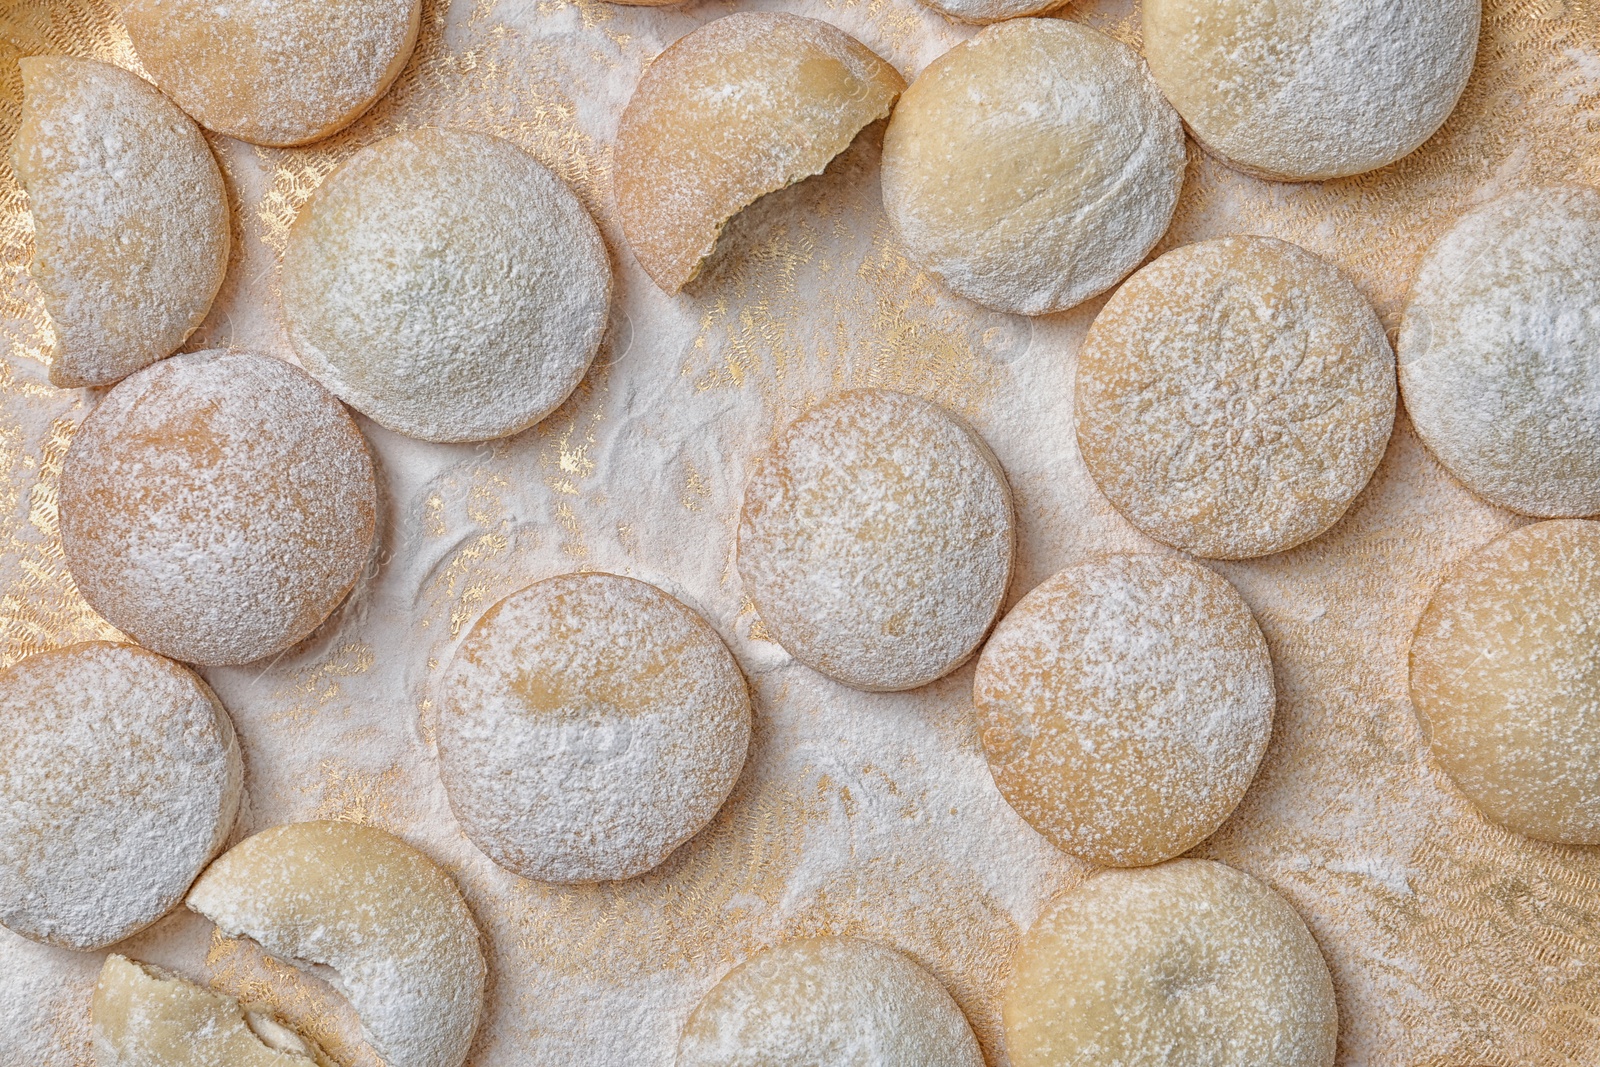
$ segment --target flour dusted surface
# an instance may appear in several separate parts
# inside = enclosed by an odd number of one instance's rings
[[[1150,252],[1172,221],[1185,170],[1184,140],[1178,116],[1161,96],[1137,52],[1088,26],[1051,19],[1020,19],[992,26],[933,61],[906,91],[885,133],[882,173],[885,212],[911,259],[961,295],[997,310],[1037,316],[1070,308],[1115,285]]]
[[[453,130],[422,129],[395,135],[361,150],[323,183],[295,221],[282,267],[283,301],[291,340],[305,367],[351,406],[396,432],[432,441],[476,441],[513,434],[543,419],[572,393],[593,359],[606,326],[611,294],[610,262],[597,228],[571,190],[531,156],[498,137]]]
[[[850,938],[826,937],[792,941],[760,952],[731,971],[704,998],[684,1025],[675,1067],[891,1067],[983,1067],[983,1056],[960,1009],[934,977],[897,950]]]
[[[229,209],[220,169],[199,129],[174,104],[135,74],[97,61],[60,56],[36,56],[20,61],[25,96],[22,123],[11,149],[17,175],[27,191],[36,244],[30,271],[44,298],[56,336],[51,382],[61,387],[107,385],[176,351],[204,318],[222,282],[229,256]]]
[[[973,691],[992,772],[1003,795],[1029,823],[1064,850],[1095,862],[1122,866],[1155,863],[1186,851],[1218,827],[1237,805],[1254,775],[1269,738],[1275,693],[1268,649],[1247,607],[1227,581],[1185,558],[1123,554],[1070,567],[1031,592],[1002,620],[981,654]]]
[[[829,23],[782,13],[740,12],[711,22],[675,41],[647,66],[618,123],[613,172],[616,206],[627,240],[644,271],[664,290],[674,294],[698,274],[728,219],[760,197],[822,171],[872,121],[886,117],[905,83],[896,70],[858,41]]]
[[[1116,293],[1094,321],[1079,357],[1075,400],[1078,443],[1085,463],[1100,489],[1126,518],[1153,538],[1205,558],[1242,559],[1281,551],[1321,534],[1336,522],[1371,477],[1387,447],[1395,412],[1394,358],[1376,313],[1338,268],[1292,244],[1262,237],[1229,237],[1175,249],[1144,268]]]
[[[360,824],[319,821],[283,825],[261,832],[233,847],[209,867],[188,896],[188,907],[213,921],[226,935],[250,938],[281,960],[324,964],[338,973],[330,981],[350,1002],[387,1067],[461,1067],[482,1014],[486,969],[477,927],[454,881],[425,855],[384,831]]]
[[[1009,487],[996,459],[979,437],[954,416],[927,401],[883,390],[858,390],[837,395],[796,420],[759,461],[746,487],[738,537],[738,571],[763,620],[787,651],[816,670],[861,689],[900,690],[927,684],[954,669],[975,650],[1000,610],[1011,576],[1015,534]]]
[[[200,123],[217,132],[262,145],[295,145],[318,139],[344,127],[368,108],[399,75],[418,37],[422,0],[213,0],[125,0],[122,12],[141,63],[163,90]]]
[[[176,907],[198,873],[219,850],[235,819],[243,786],[243,764],[230,720],[204,683],[181,666],[134,646],[95,642],[35,655],[0,673],[0,719],[12,725],[6,745],[0,747],[0,923],[29,938],[74,949],[97,949],[135,933]]]
[[[1466,214],[1431,248],[1414,281],[1398,343],[1400,385],[1411,420],[1434,456],[1469,488],[1496,505],[1541,518],[1586,516],[1600,512],[1600,189],[1567,184],[1525,190],[1497,199]]]
[[[1479,37],[1482,0],[1282,0],[1267,5],[1250,0],[1146,0],[1141,7],[1144,51],[1156,80],[1200,142],[1232,164],[1265,177],[1292,180],[1323,180],[1370,171],[1408,155],[1439,129],[1456,104],[1472,70]]]
[[[1447,574],[1422,616],[1411,649],[1411,695],[1427,731],[1436,761],[1489,818],[1520,833],[1563,844],[1600,844],[1600,683],[1595,666],[1600,660],[1600,522],[1560,519],[1521,527],[1466,558]]]
[[[106,396],[76,432],[61,478],[62,547],[75,582],[94,609],[146,647],[184,661],[209,664],[250,662],[282,651],[311,633],[348,594],[367,561],[376,529],[376,481],[366,442],[343,406],[298,369],[274,358],[242,352],[209,351],[171,358],[128,378]]]
[[[1164,1067],[1175,1063],[1211,1067],[1331,1067],[1335,1056],[1337,1017],[1333,987],[1318,945],[1291,907],[1272,890],[1245,873],[1209,860],[1179,860],[1151,868],[1100,871],[1050,902],[1023,942],[1003,1008],[1008,1050],[1013,1067]]]
[[[468,836],[498,864],[523,876],[564,883],[630,878],[656,866],[712,818],[739,777],[750,738],[750,700],[743,674],[716,632],[688,608],[644,581],[592,572],[548,578],[500,602],[476,624],[458,651],[446,682],[437,734],[442,774],[453,807]]]

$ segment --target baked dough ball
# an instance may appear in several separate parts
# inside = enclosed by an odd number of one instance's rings
[[[1361,173],[1389,164],[1418,148],[1443,124],[1464,88],[1473,67],[1479,35],[1481,0],[1281,0],[1267,5],[1254,0],[1142,0],[1143,49],[1156,80],[1201,144],[1230,164],[1258,176],[1286,180],[1322,180]]]
[[[288,962],[322,964],[338,972],[332,983],[349,1001],[387,1067],[461,1067],[483,1010],[486,973],[478,929],[454,881],[427,856],[386,832],[359,823],[309,822],[277,826],[248,838],[218,858],[189,892],[188,906],[212,921],[228,936],[251,938],[273,955]]]
[[[258,145],[283,146],[299,145],[330,135],[355,120],[389,88],[404,66],[416,42],[420,25],[421,0],[342,0],[332,4],[309,0],[125,0],[122,9],[128,32],[142,64],[162,90],[205,127]]]
[[[1064,310],[1110,288],[1143,260],[1170,225],[1183,179],[1187,155],[1179,117],[1162,98],[1136,51],[1089,27],[1055,19],[1019,19],[990,27],[933,61],[906,91],[886,130],[881,170],[886,213],[910,257],[959,294],[996,310],[1034,315]]]
[[[204,319],[224,278],[229,256],[229,209],[220,169],[198,127],[171,102],[138,76],[104,63],[64,56],[38,56],[21,59],[24,109],[12,152],[18,180],[26,188],[36,244],[30,272],[39,288],[57,338],[49,377],[59,387],[104,386],[175,352]]]
[[[235,998],[207,990],[156,967],[113,954],[106,958],[91,1004],[92,1039],[96,1063],[104,1067],[336,1067],[316,1045],[278,1022],[270,1013],[242,1005]]]
[[[1294,245],[1264,237],[1228,237],[1175,249],[1144,268],[1116,293],[1094,321],[1078,358],[1076,385],[1077,439],[1088,470],[1111,503],[1140,530],[1162,542],[1206,558],[1241,559],[1279,552],[1318,536],[1338,521],[1375,471],[1392,432],[1396,400],[1394,358],[1377,314],[1336,266]]]
[[[132,935],[173,910],[231,831],[241,798],[244,769],[231,721],[209,688],[186,668],[135,646],[93,642],[33,655],[0,673],[0,720],[12,725],[0,753],[0,923],[29,939],[73,949],[98,949]]]
[[[744,764],[750,733],[750,700],[744,676],[720,636],[692,610],[652,585],[609,573],[568,574],[541,581],[499,602],[477,622],[460,646],[446,678],[437,736],[443,782],[465,832],[494,862],[519,875],[561,884],[631,878],[656,866],[709,822],[729,794]]]
[[[1151,555],[1119,555],[1071,566],[1029,593],[999,624],[980,656],[973,689],[986,753],[999,790],[1019,814],[1061,849],[1097,863],[1128,867],[1158,862],[1186,851],[1212,833],[1233,812],[1253,778],[1270,736],[1275,694],[1269,651],[1248,607],[1229,582],[1190,560]]]
[[[925,5],[936,11],[960,21],[979,24],[990,23],[1026,16],[1040,15],[1065,6],[1071,0],[921,0]]]
[[[1315,940],[1289,905],[1268,887],[1242,872],[1211,861],[1179,860],[1151,868],[1101,871],[1052,900],[1022,943],[1002,1008],[1006,1046],[1013,1067],[1168,1067],[1174,1063],[1202,1067],[1331,1067],[1335,1058],[1337,1015],[1331,977]]]
[[[696,276],[729,219],[760,197],[823,171],[867,124],[887,116],[905,83],[896,70],[854,38],[828,23],[788,14],[752,11],[719,18],[680,38],[649,63],[620,119],[613,155],[613,189],[621,225],[636,258],[655,284],[674,294]]]
[[[918,687],[950,673],[976,650],[1000,611],[1012,572],[1015,526],[1009,487],[997,460],[979,435],[952,414],[927,401],[884,390],[848,391],[820,404],[790,425],[760,460],[747,484],[738,535],[737,568],[762,620],[785,650],[803,663],[849,686],[890,692]]]
[[[498,438],[529,428],[559,406],[580,382],[602,341],[613,286],[609,260],[597,227],[573,192],[531,156],[499,137],[456,130],[422,129],[398,134],[365,148],[341,166],[314,193],[291,228],[282,266],[282,297],[291,341],[307,369],[350,405],[395,432],[431,441],[459,442]]]
[[[1470,212],[1433,246],[1415,278],[1398,341],[1400,386],[1414,429],[1451,475],[1493,504],[1539,518],[1588,516],[1600,512],[1600,191],[1587,186],[1553,186],[1512,193]]]
[[[675,1067],[811,1067],[815,1065],[915,1065],[919,1067],[982,1067],[984,1061],[975,1038],[957,1003],[934,977],[899,951],[852,938],[822,937],[789,942],[760,952],[725,975],[692,1012],[681,1034]]]
[[[278,654],[312,633],[348,594],[369,558],[376,528],[376,480],[365,440],[343,407],[304,373],[283,361],[244,352],[209,351],[173,357],[130,377],[113,389],[79,427],[64,464],[60,494],[60,523],[65,561],[79,590],[95,610],[142,645],[174,658],[200,664],[239,664]]]
[[[1600,715],[1600,623],[1600,522],[1568,520],[1536,523],[1502,537],[1457,564],[1437,588],[1420,621],[1410,650],[1410,692],[1437,762],[1488,818],[1517,832],[1561,844],[1600,845],[1600,737],[1594,726]]]

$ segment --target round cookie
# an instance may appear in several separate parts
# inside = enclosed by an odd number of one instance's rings
[[[1199,142],[1230,165],[1261,177],[1291,181],[1322,180],[1362,173],[1388,164],[1414,151],[1436,132],[1453,109],[1472,71],[1479,37],[1482,0],[1411,0],[1376,4],[1347,0],[1280,0],[1269,5],[1250,0],[1142,0],[1143,49],[1155,79]]]
[[[500,601],[477,622],[459,647],[444,682],[437,734],[441,774],[453,809],[468,837],[495,862],[516,874],[559,884],[631,878],[656,866],[708,823],[728,796],[744,764],[750,735],[750,699],[744,676],[720,636],[691,609],[650,584],[607,573],[581,573],[548,578]]]
[[[675,1067],[807,1067],[817,1064],[858,1065],[916,1065],[920,1067],[982,1067],[984,1061],[977,1042],[957,1003],[936,979],[899,951],[852,938],[823,937],[793,941],[762,951],[727,973],[693,1010],[680,1036]]]
[[[1136,51],[1089,27],[1054,19],[1017,19],[990,27],[931,62],[905,92],[886,130],[881,169],[885,211],[911,259],[961,295],[1000,311],[1034,315],[1066,310],[1112,287],[1143,260],[1171,224],[1187,162],[1179,117],[1161,96]]]
[[[290,338],[306,369],[353,407],[391,430],[428,441],[459,442],[499,438],[531,427],[559,406],[579,383],[598,349],[607,323],[612,287],[609,259],[598,229],[572,191],[531,156],[498,137],[455,130],[421,129],[400,133],[364,148],[329,176],[307,202],[291,228],[282,266],[282,298]]]
[[[30,272],[50,316],[56,341],[49,378],[58,387],[105,386],[176,351],[203,321],[224,278],[230,249],[229,208],[221,171],[198,127],[171,102],[138,76],[108,64],[64,56],[35,56],[20,60],[24,110],[11,152],[18,179],[27,191],[35,246]]]
[[[233,824],[243,789],[243,765],[231,721],[209,688],[186,668],[135,646],[93,641],[31,656],[0,673],[0,718],[14,726],[0,753],[0,924],[30,939],[73,949],[95,950],[135,934],[176,907],[198,874],[220,849]]]
[[[1502,537],[1458,563],[1444,578],[1421,617],[1410,651],[1410,693],[1437,763],[1489,819],[1516,832],[1560,844],[1600,845],[1600,740],[1594,726],[1600,711],[1600,523],[1576,519],[1534,523]]]
[[[241,1005],[237,999],[198,986],[158,968],[111,953],[103,965],[89,1010],[96,1063],[128,1067],[337,1067],[315,1044],[276,1021],[268,1012]]]
[[[741,12],[717,19],[680,38],[649,63],[620,119],[613,156],[614,195],[621,226],[640,265],[661,289],[674,294],[698,274],[728,220],[760,197],[821,172],[870,122],[887,117],[905,83],[896,70],[850,35],[825,22],[778,12]]]
[[[1452,475],[1490,503],[1539,518],[1580,517],[1600,513],[1600,191],[1586,185],[1540,187],[1503,196],[1464,215],[1429,251],[1414,281],[1398,341],[1400,388],[1413,426],[1428,449]]]
[[[167,95],[206,128],[259,145],[290,146],[316,141],[347,126],[370,107],[398,77],[414,47],[420,26],[421,0],[342,0],[335,4],[301,0],[126,0],[121,11],[140,62]]]
[[[320,963],[339,973],[339,987],[362,1022],[370,1042],[388,1067],[462,1067],[483,1012],[487,971],[478,928],[454,881],[427,856],[382,830],[358,823],[317,821],[277,826],[246,839],[215,860],[189,893],[188,907],[211,920],[226,936],[250,938],[275,957],[294,964]]]
[[[1330,975],[1316,942],[1290,906],[1271,889],[1246,874],[1210,860],[1179,860],[1151,868],[1101,871],[1051,901],[1020,947],[1002,1009],[1006,1046],[1013,1067],[1076,1067],[1086,1063],[1119,1067],[1167,1067],[1177,1063],[1221,1067],[1333,1067],[1338,1017]]]
[[[1015,18],[1045,14],[1066,6],[1071,0],[921,0],[926,6],[947,16],[967,23],[986,24]]]
[[[79,426],[65,461],[60,488],[60,521],[64,559],[81,594],[104,618],[145,646],[176,659],[203,664],[240,664],[281,653],[313,632],[350,592],[371,555],[376,523],[376,478],[365,440],[343,406],[304,373],[283,361],[244,352],[208,351],[169,358],[122,381]]]
[[[857,390],[824,401],[790,425],[756,465],[745,490],[737,547],[737,570],[762,620],[787,652],[813,669],[860,690],[893,691],[920,687],[954,670],[974,652],[1000,612],[1012,570],[1016,529],[1009,488],[1000,465],[979,435],[950,413],[924,400],[884,390]]]
[[[1190,560],[1151,555],[1118,555],[1069,567],[1029,593],[999,624],[980,655],[973,689],[986,753],[999,791],[1019,814],[1061,849],[1102,865],[1131,866],[1155,863],[1186,851],[1216,830],[1238,804],[1252,780],[1270,736],[1275,694],[1269,651],[1248,607],[1229,582]]]
[[[1318,536],[1335,523],[1372,476],[1387,447],[1395,414],[1394,358],[1377,315],[1338,267],[1292,244],[1265,237],[1228,237],[1173,249],[1145,267],[1117,291],[1095,320],[1078,357],[1075,406],[1078,444],[1087,468],[1102,492],[1125,518],[1154,539],[1204,558],[1239,559],[1279,552]]]

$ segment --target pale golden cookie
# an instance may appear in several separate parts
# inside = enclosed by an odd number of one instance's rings
[[[204,319],[225,276],[230,246],[229,209],[221,171],[198,127],[146,81],[124,70],[97,61],[61,56],[36,56],[20,60],[24,97],[21,123],[11,150],[18,178],[27,192],[35,245],[30,271],[50,316],[56,343],[49,377],[58,387],[105,386],[176,351]]]
[[[122,14],[140,61],[163,91],[206,128],[256,144],[280,146],[300,145],[330,135],[355,120],[389,88],[404,66],[417,40],[422,0],[197,0],[125,0]]]
[[[850,938],[822,937],[789,942],[760,952],[725,975],[692,1012],[681,1035],[674,1067],[881,1067],[983,1067],[984,1060],[969,1025],[953,998],[934,977],[897,950]]]
[[[782,13],[748,12],[721,17],[680,38],[649,63],[620,119],[613,155],[613,190],[622,228],[639,263],[660,288],[674,294],[698,274],[728,220],[760,197],[821,172],[869,123],[887,116],[905,83],[896,70],[847,33],[825,22]]]
[[[1338,267],[1296,246],[1270,238],[1241,236],[1201,242],[1166,253],[1127,281],[1096,317],[1078,357],[1075,417],[1079,447],[1092,478],[1119,512],[1147,535],[1200,557],[1236,560],[1279,552],[1316,537],[1337,522],[1374,473],[1392,432],[1396,400],[1394,358],[1377,315]]]
[[[609,259],[598,229],[570,188],[532,157],[502,138],[457,130],[419,129],[391,136],[356,153],[320,185],[293,223],[282,263],[282,298],[290,338],[306,369],[348,404],[391,430],[424,440],[448,442],[484,440],[514,434],[540,421],[567,398],[585,375],[607,327],[612,284]]]
[[[307,1040],[275,1020],[269,1012],[241,1005],[235,998],[203,988],[153,966],[112,953],[105,961],[90,1008],[93,1046],[98,1067],[336,1067],[313,1042]]]
[[[1582,517],[1600,513],[1600,190],[1585,185],[1538,187],[1503,196],[1464,215],[1430,250],[1415,278],[1398,341],[1400,386],[1413,427],[1431,452],[1453,476],[1493,504],[1539,518]]]
[[[307,822],[277,826],[248,838],[218,858],[189,892],[188,907],[210,919],[228,936],[251,938],[273,955],[292,964],[319,963],[338,972],[337,988],[346,996],[387,1067],[462,1067],[484,1008],[486,969],[478,928],[456,884],[431,859],[394,836],[370,826],[344,822]]]
[[[1209,860],[1179,860],[1151,868],[1101,871],[1052,900],[1024,939],[1002,1007],[1007,1052],[1014,1067],[1333,1067],[1338,1027],[1333,985],[1319,947],[1293,909],[1272,890],[1247,874]]]
[[[1151,555],[1118,555],[1069,567],[1029,593],[999,624],[980,655],[973,690],[991,770],[1003,796],[1032,826],[1065,851],[1101,864],[1132,867],[1178,856],[1209,835],[1233,812],[1252,780],[1270,736],[1275,694],[1269,651],[1249,609],[1229,582],[1190,560]]]
[[[302,371],[278,359],[242,352],[208,351],[170,358],[129,377],[108,393],[77,430],[65,462],[60,491],[60,518],[64,558],[78,588],[96,611],[144,646],[180,660],[204,664],[244,663],[280,653],[313,632],[349,593],[370,557],[376,522],[376,477],[364,437],[341,404]]]
[[[1230,164],[1258,176],[1288,180],[1323,180],[1375,170],[1410,153],[1437,131],[1453,109],[1472,71],[1479,35],[1482,0],[1142,0],[1143,49],[1156,80],[1200,143]]]
[[[468,837],[495,862],[517,874],[550,882],[569,883],[631,878],[654,867],[710,821],[725,800],[743,768],[750,735],[750,698],[743,674],[719,635],[693,611],[651,584],[598,572],[552,577],[505,598],[478,620],[460,646],[446,678],[437,735],[441,773],[452,806]]]
[[[790,425],[757,464],[746,486],[738,538],[737,565],[746,590],[775,639],[797,660],[852,687],[892,692],[922,686],[954,670],[975,651],[1000,611],[1012,571],[1015,521],[1005,474],[983,440],[955,416],[927,401],[882,389],[842,393],[820,404]]]
[[[1461,561],[1447,574],[1422,615],[1410,650],[1411,695],[1438,764],[1488,818],[1522,834],[1564,844],[1600,845],[1600,615],[1600,522],[1568,520],[1535,523],[1498,539]]]
[[[1020,17],[1046,14],[1066,6],[1072,0],[920,0],[927,6],[947,16],[967,23],[984,24]]]
[[[1183,180],[1186,158],[1181,124],[1134,50],[1089,27],[1057,19],[1019,19],[992,26],[931,62],[906,91],[885,131],[882,177],[885,212],[914,263],[931,271],[956,293],[998,310],[1033,315],[1065,310],[1115,285],[1147,255],[1170,225]]]
[[[233,825],[243,791],[243,765],[231,720],[207,685],[186,668],[136,646],[94,642],[36,654],[0,673],[0,720],[12,725],[0,749],[0,923],[27,938],[73,949],[97,949],[129,937],[177,907],[197,875],[221,848]]]

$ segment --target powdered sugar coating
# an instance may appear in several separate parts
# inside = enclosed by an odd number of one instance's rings
[[[1000,622],[981,654],[974,682],[974,701],[981,718],[983,742],[996,783],[1013,808],[1061,849],[1098,863],[1125,866],[1155,863],[1186,851],[1212,833],[1237,806],[1254,776],[1270,736],[1275,693],[1268,647],[1247,606],[1227,581],[1189,560],[1153,555],[1119,555],[1071,566],[1032,591]]]
[[[356,823],[307,822],[278,826],[248,838],[217,859],[193,887],[187,904],[230,936],[251,938],[272,954],[291,963],[320,963],[338,972],[330,981],[349,1001],[387,1067],[461,1067],[483,1012],[486,972],[477,926],[454,881],[427,856],[382,830]]]
[[[1143,0],[1142,17],[1144,51],[1157,82],[1201,144],[1231,164],[1264,177],[1291,180],[1322,180],[1361,173],[1392,163],[1422,145],[1445,122],[1467,82],[1477,52],[1482,0],[1281,0],[1267,5],[1251,0]]]
[[[93,642],[33,655],[0,674],[0,717],[15,726],[0,753],[0,922],[25,937],[70,949],[96,949],[131,936],[175,908],[201,870],[220,849],[233,824],[243,789],[243,765],[230,718],[206,685],[185,668],[135,646]]]
[[[1023,941],[1003,1006],[1007,1052],[1014,1067],[1056,1067],[1092,1063],[1098,1067],[1167,1067],[1176,1063],[1223,1067],[1333,1067],[1338,1027],[1334,992],[1327,965],[1306,926],[1282,898],[1249,875],[1210,860],[1179,860],[1151,868],[1101,871],[1053,899]]]
[[[1439,586],[1420,619],[1410,652],[1412,699],[1439,765],[1490,819],[1517,832],[1557,843],[1600,845],[1600,678],[1594,666],[1600,659],[1600,522],[1560,519],[1525,526],[1492,542],[1456,565]]]
[[[36,56],[20,60],[25,106],[11,154],[33,218],[35,249],[30,271],[50,315],[56,338],[50,380],[60,387],[107,385],[176,351],[204,319],[223,280],[229,256],[229,209],[220,169],[198,127],[171,102],[138,76],[101,62],[64,56]]]
[[[885,211],[911,258],[959,294],[998,310],[1035,315],[1065,310],[1113,286],[1142,261],[1167,229],[1176,207],[1186,162],[1182,126],[1134,50],[1089,27],[1054,19],[1018,19],[991,26],[932,62],[907,89],[886,130],[882,168]]]
[[[823,937],[792,941],[761,952],[733,969],[703,998],[686,1023],[678,1046],[676,1067],[810,1067],[815,1064],[866,1067],[909,1065],[920,1067],[982,1067],[984,1061],[976,1040],[957,1003],[937,980],[900,951],[852,938]]]
[[[745,11],[714,20],[674,42],[648,65],[619,121],[612,174],[619,220],[638,261],[659,287],[672,294],[696,276],[728,219],[760,197],[822,171],[870,122],[886,117],[905,83],[896,70],[854,38],[828,23],[783,13]]]
[[[376,479],[365,440],[343,406],[304,373],[283,361],[244,352],[209,351],[174,357],[129,377],[112,390],[78,428],[63,469],[60,500],[63,552],[74,582],[97,612],[146,647],[181,660],[205,664],[245,663],[279,653],[313,632],[348,594],[367,562],[376,530]]]
[[[1600,512],[1600,189],[1573,185],[1528,189],[1499,198],[1466,214],[1431,248],[1414,281],[1398,343],[1400,385],[1412,423],[1431,452],[1455,477],[1493,504],[1540,518],[1588,516]]]
[[[975,651],[1001,609],[1013,566],[1015,523],[1009,488],[997,460],[976,433],[949,412],[927,401],[884,390],[856,390],[837,395],[796,420],[758,462],[746,486],[737,543],[737,569],[761,617],[783,648],[810,667],[856,688],[887,691],[917,688],[953,671]]]
[[[377,100],[401,72],[415,44],[420,26],[421,0],[341,0],[333,4],[310,0],[126,0],[121,11],[141,63],[165,93],[205,127],[255,144],[281,146],[303,144],[331,134],[349,124]]]
[[[106,958],[90,1006],[95,1067],[336,1067],[315,1046],[264,1013],[252,1011],[230,996],[205,989],[158,968],[113,953]]]
[[[505,598],[480,619],[458,649],[445,683],[437,733],[442,777],[464,831],[493,861],[518,874],[560,884],[631,878],[660,864],[673,850],[705,826],[727,798],[744,764],[750,733],[750,698],[742,672],[718,634],[690,609],[650,584],[602,572],[552,577]]]
[[[1335,523],[1370,479],[1387,448],[1397,405],[1393,355],[1375,311],[1336,266],[1292,244],[1269,238],[1242,236],[1207,241],[1170,251],[1131,277],[1097,316],[1078,358],[1075,408],[1079,449],[1099,488],[1128,520],[1155,539],[1205,558],[1242,559],[1282,551],[1319,535]]]
[[[574,194],[536,159],[498,137],[454,130],[420,129],[395,135],[363,149],[331,175],[306,204],[292,227],[283,261],[282,292],[290,339],[307,369],[350,405],[394,431],[431,441],[477,441],[505,436],[533,426],[563,402],[581,380],[599,346],[607,323],[612,284],[609,260],[598,229]]]
[[[996,22],[1019,17],[1041,15],[1065,6],[1071,0],[920,0],[927,6],[948,16],[965,22],[982,24]]]

